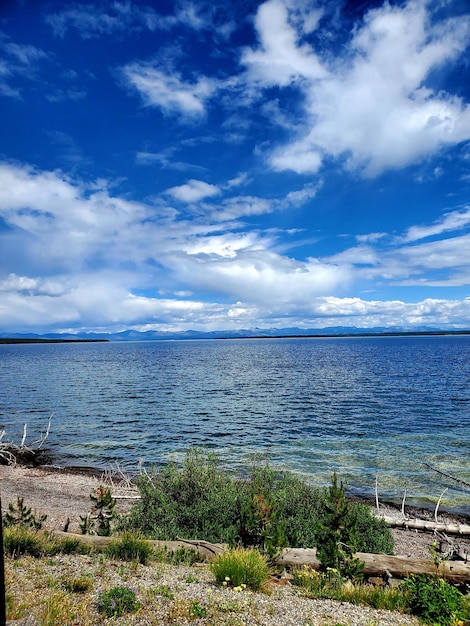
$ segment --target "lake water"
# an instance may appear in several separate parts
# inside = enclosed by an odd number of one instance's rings
[[[216,452],[224,465],[241,473],[255,453],[267,458],[273,466],[300,472],[316,485],[328,484],[334,470],[349,486],[350,491],[373,497],[377,476],[379,496],[401,500],[406,487],[408,503],[435,503],[446,486],[443,505],[470,513],[470,490],[426,468],[425,463],[470,483],[470,336],[408,337],[228,340],[108,343],[0,345],[0,425],[7,430],[4,440],[21,441],[24,423],[28,423],[28,442],[45,430],[50,413],[54,415],[47,445],[58,464],[108,468],[115,462],[132,471],[142,458],[147,466],[182,459],[190,446],[197,445]]]

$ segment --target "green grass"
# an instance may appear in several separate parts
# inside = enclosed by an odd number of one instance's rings
[[[248,549],[237,548],[231,549],[215,558],[210,565],[210,569],[214,575],[218,585],[224,585],[236,588],[248,588],[257,591],[264,587],[269,578],[270,572],[267,557],[255,549]]]
[[[112,539],[105,550],[106,556],[119,560],[130,561],[134,561],[145,565],[153,554],[153,550],[151,545],[142,535],[128,532],[124,532],[121,536]]]

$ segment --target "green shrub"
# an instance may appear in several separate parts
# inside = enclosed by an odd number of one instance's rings
[[[239,500],[237,486],[228,473],[219,468],[216,457],[210,453],[206,458],[198,449],[190,449],[180,471],[172,461],[162,469],[145,476],[138,478],[137,483],[141,498],[133,507],[131,513],[125,524],[128,528],[141,530],[145,535],[156,539],[171,540],[180,537],[186,539],[203,539],[214,542],[224,542],[235,543],[238,537],[239,521]]]
[[[251,469],[251,473],[246,481],[240,482],[239,490],[241,497],[241,513],[240,538],[244,546],[255,546],[272,555],[279,549],[287,546],[296,547],[306,547],[315,545],[315,527],[318,505],[318,492],[293,474],[286,472],[277,472],[267,464],[261,466],[254,464]]]
[[[469,602],[461,592],[443,579],[421,574],[411,576],[403,581],[400,586],[406,596],[411,612],[419,617],[429,624],[436,626],[451,626],[461,619],[468,619],[470,615],[470,609]]]
[[[137,611],[140,605],[137,600],[135,591],[132,590],[126,587],[115,587],[106,592],[101,592],[98,598],[97,604],[97,608],[100,613],[104,613],[108,617],[119,617],[126,613],[133,613]]]
[[[148,541],[146,540],[139,534],[125,532],[118,538],[111,540],[105,551],[106,555],[111,558],[127,561],[135,561],[145,565],[152,555],[153,551],[152,547]]]
[[[394,554],[394,539],[391,531],[385,520],[375,517],[369,507],[363,504],[352,502],[349,513],[353,521],[352,540],[355,547],[356,551],[378,554],[382,553],[387,554]]]
[[[229,550],[222,554],[217,556],[210,564],[210,569],[216,579],[217,585],[226,585],[236,587],[247,587],[253,590],[259,590],[268,580],[270,573],[267,557],[255,549],[248,549],[236,548]]]
[[[363,568],[360,562],[352,556],[356,550],[355,541],[356,524],[355,519],[351,512],[351,503],[347,500],[343,483],[338,484],[336,474],[334,474],[329,488],[325,490],[324,508],[318,524],[317,556],[320,561],[323,571],[330,569],[336,570],[346,577],[357,577]]]
[[[278,472],[266,464],[254,463],[246,479],[241,480],[220,469],[216,458],[212,453],[207,456],[197,449],[190,449],[180,470],[173,462],[162,469],[140,477],[137,482],[141,498],[132,508],[129,516],[121,521],[121,529],[140,530],[145,536],[168,541],[179,538],[204,540],[258,548],[272,556],[282,547],[311,547],[323,545],[331,519],[329,499],[331,495],[328,489],[315,489],[290,472]],[[343,486],[337,488],[346,504],[344,519],[337,519],[339,525],[346,524],[347,529],[340,540],[350,545],[352,549],[368,552],[393,552],[393,538],[390,530],[383,521],[374,518],[367,507],[346,501]]]

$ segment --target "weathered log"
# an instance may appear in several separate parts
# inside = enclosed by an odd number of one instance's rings
[[[392,527],[409,529],[436,532],[444,532],[449,534],[465,536],[470,536],[470,525],[450,523],[441,523],[428,520],[412,519],[413,520],[401,519],[397,519],[392,517],[384,516],[380,519],[384,519],[387,524]]]
[[[452,561],[442,562],[437,569],[435,564],[432,560],[424,559],[416,559],[400,556],[393,556],[382,554],[372,554],[358,552],[354,556],[364,563],[364,573],[367,577],[387,575],[396,578],[405,578],[412,574],[425,574],[436,575],[454,583],[465,583],[470,581],[470,564]],[[276,559],[275,564],[287,567],[295,567],[306,565],[315,569],[319,569],[320,563],[316,556],[316,549],[287,549]]]
[[[187,549],[193,549],[206,559],[209,560],[222,553],[228,548],[227,544],[216,544],[201,540],[180,540],[174,541],[164,541],[148,540],[148,543],[156,550],[166,550],[170,553],[182,548]],[[53,536],[59,539],[72,539],[77,540],[86,545],[94,548],[99,551],[104,550],[115,537],[109,537],[94,535],[86,535],[57,531],[53,531]]]
[[[470,583],[470,564],[457,561],[442,562],[437,569],[433,560],[423,559],[416,559],[400,556],[393,556],[382,554],[372,554],[358,552],[354,556],[364,563],[364,573],[367,577],[387,575],[396,578],[404,578],[412,574],[425,574],[436,575],[454,583]],[[156,550],[164,549],[170,552],[183,548],[193,549],[206,559],[210,560],[227,549],[227,544],[216,544],[205,541],[180,539],[176,541],[161,541],[149,540],[149,544]],[[287,567],[297,567],[305,565],[316,569],[320,569],[320,563],[317,557],[315,548],[287,548],[274,560],[275,565]],[[62,539],[75,539],[98,550],[104,550],[113,538],[94,535],[84,535],[54,531],[53,536]]]

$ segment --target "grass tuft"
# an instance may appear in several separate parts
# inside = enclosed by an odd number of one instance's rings
[[[270,573],[267,557],[255,549],[249,549],[235,548],[229,550],[215,558],[210,565],[210,569],[216,579],[217,584],[223,586],[229,586],[240,589],[247,587],[252,590],[259,590],[263,588],[269,579]]]

